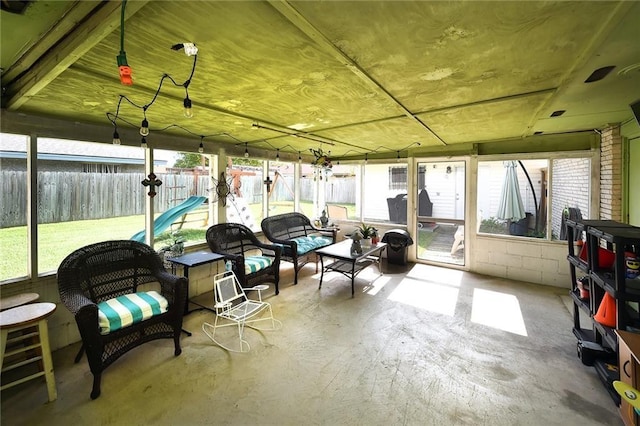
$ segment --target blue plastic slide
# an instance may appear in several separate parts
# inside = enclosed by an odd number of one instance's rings
[[[179,218],[185,214],[198,207],[207,199],[207,197],[201,196],[192,196],[180,204],[168,209],[155,219],[154,224],[154,235],[157,235],[166,229]],[[132,240],[145,243],[146,230],[141,230],[129,239]]]

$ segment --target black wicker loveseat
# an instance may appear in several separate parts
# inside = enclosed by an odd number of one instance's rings
[[[79,249],[68,255],[62,262],[57,273],[58,287],[61,301],[74,315],[82,341],[82,346],[74,362],[79,362],[84,352],[86,352],[90,369],[94,377],[91,399],[99,397],[102,372],[111,364],[130,350],[144,343],[161,338],[174,339],[174,356],[181,354],[180,337],[188,282],[186,278],[173,275],[166,271],[158,254],[148,245],[130,240],[114,240],[92,244]],[[137,303],[128,318],[109,316],[132,303]],[[133,323],[127,326],[129,317]]]
[[[229,259],[232,263],[232,269],[242,287],[249,288],[264,282],[273,282],[275,286],[275,295],[279,294],[279,270],[282,247],[277,245],[263,243],[259,241],[253,232],[247,226],[237,223],[222,223],[211,226],[206,233],[206,240],[212,252],[224,255],[225,261]]]
[[[294,266],[294,284],[298,283],[298,272],[305,264],[312,261],[316,263],[316,273],[318,269],[317,264],[318,258],[314,250],[335,243],[337,233],[337,229],[322,229],[314,226],[310,221],[308,217],[300,213],[293,212],[268,217],[262,220],[261,227],[265,237],[273,243],[281,245],[283,249],[281,260],[292,262]]]

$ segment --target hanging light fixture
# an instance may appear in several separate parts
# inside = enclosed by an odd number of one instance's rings
[[[121,6],[121,13],[120,36],[120,52],[117,56],[117,62],[121,84],[129,86],[133,85],[132,76],[132,71],[127,61],[126,53],[124,49],[125,29],[124,22],[125,24],[125,12],[126,0],[123,0]]]
[[[149,135],[149,124],[147,119],[146,116],[145,116],[141,123],[140,131],[139,131],[141,136],[145,137]]]
[[[115,129],[113,134],[113,138],[112,143],[115,145],[120,145],[121,143],[121,141],[117,129]]]
[[[145,136],[142,136],[141,141],[141,147],[145,149],[149,147],[148,146],[147,141]]]
[[[183,106],[184,104],[184,116],[187,118],[191,118],[193,117],[192,104],[191,100],[189,99],[188,94],[187,96],[184,100]]]
[[[249,158],[249,154],[247,145],[248,145],[245,141],[245,149],[244,156],[245,158]]]

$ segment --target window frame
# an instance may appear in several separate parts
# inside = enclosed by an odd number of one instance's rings
[[[488,233],[479,231],[480,224],[476,224],[478,229],[477,233],[479,236],[495,238],[524,238],[528,240],[554,242],[566,244],[566,241],[552,238],[552,223],[551,208],[553,201],[552,187],[554,180],[552,166],[552,161],[557,159],[586,158],[590,159],[590,181],[591,185],[589,189],[589,215],[592,217],[599,217],[599,184],[600,164],[599,151],[593,148],[589,150],[563,151],[498,154],[480,155],[476,156],[475,167],[475,182],[473,186],[476,192],[474,195],[476,210],[478,205],[477,201],[478,183],[478,171],[481,163],[495,161],[540,160],[545,160],[548,162],[547,189],[547,208],[545,225],[546,233],[545,238],[538,238],[526,236],[518,236]]]

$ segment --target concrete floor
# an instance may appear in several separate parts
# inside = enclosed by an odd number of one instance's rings
[[[250,329],[246,334],[253,350],[246,354],[229,353],[214,345],[201,330],[202,321],[213,321],[212,312],[196,311],[185,317],[185,328],[193,332],[192,337],[183,336],[183,354],[174,358],[171,340],[156,341],[135,349],[112,365],[103,374],[101,397],[94,401],[89,398],[92,380],[85,357],[79,364],[72,364],[78,344],[54,352],[58,400],[47,404],[45,380],[36,380],[2,392],[2,425],[199,425],[204,424],[253,425],[622,425],[618,410],[592,368],[584,366],[576,356],[576,340],[571,331],[572,319],[562,300],[568,291],[422,265],[411,265],[407,268],[383,264],[383,277],[371,266],[356,279],[356,296],[352,298],[348,280],[335,272],[326,276],[321,291],[317,287],[318,276],[311,265],[304,268],[298,286],[292,286],[292,269],[285,263],[279,296],[267,297],[283,326],[282,330],[262,333]]]

